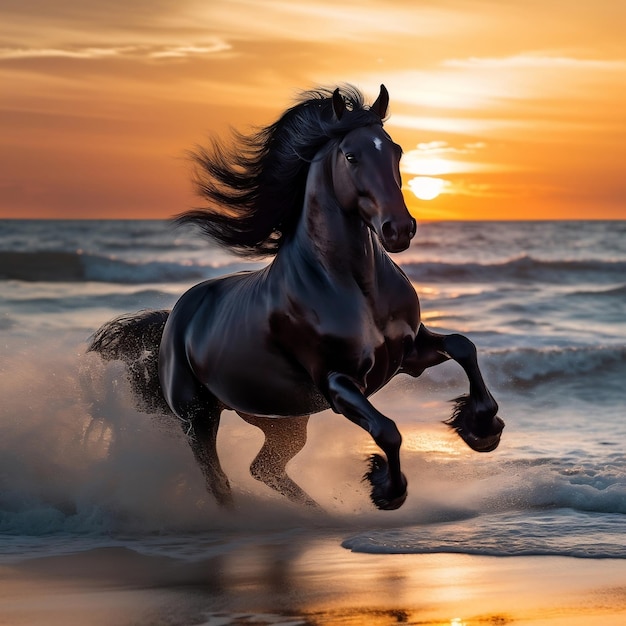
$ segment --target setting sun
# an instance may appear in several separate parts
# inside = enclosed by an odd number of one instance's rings
[[[432,200],[441,194],[447,182],[443,180],[444,179],[423,176],[419,176],[412,179],[408,182],[409,187],[418,199],[425,200]]]

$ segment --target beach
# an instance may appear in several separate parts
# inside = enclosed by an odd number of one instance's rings
[[[42,626],[77,624],[88,626],[151,624],[185,625],[268,624],[292,625],[427,624],[452,626],[488,624],[499,625],[565,626],[626,623],[626,562],[622,560],[589,560],[560,557],[518,557],[504,558],[449,554],[425,555],[370,555],[351,553],[340,547],[340,537],[324,536],[298,543],[297,549],[286,540],[278,541],[276,537],[258,537],[258,542],[229,554],[188,563],[165,557],[144,556],[126,548],[103,548],[68,555],[38,558],[0,568],[0,624]]]
[[[320,505],[320,511],[294,505],[252,478],[248,470],[263,441],[261,431],[226,410],[218,434],[218,453],[233,488],[236,510],[224,511],[209,497],[181,426],[172,416],[151,415],[138,408],[124,365],[85,351],[96,328],[121,313],[171,307],[186,289],[206,278],[264,266],[234,258],[194,236],[160,221],[3,221],[0,241],[0,625],[157,626],[423,624],[454,626],[518,624],[564,626],[626,623],[626,423],[624,419],[626,227],[623,222],[434,223],[421,225],[410,250],[394,257],[420,294],[424,322],[439,333],[463,332],[477,345],[481,367],[506,424],[499,448],[488,454],[473,453],[443,422],[451,413],[451,399],[466,391],[467,379],[453,362],[429,370],[417,379],[399,376],[372,397],[372,404],[395,421],[403,437],[401,463],[409,484],[407,502],[397,511],[376,511],[362,478],[370,455],[378,451],[367,432],[329,410],[310,417],[307,446],[288,464],[289,475]]]

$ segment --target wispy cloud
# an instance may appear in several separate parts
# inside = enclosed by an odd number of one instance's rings
[[[219,38],[211,41],[193,45],[131,45],[74,47],[43,47],[39,48],[11,47],[0,48],[0,60],[45,59],[43,58],[94,60],[117,58],[131,58],[149,60],[183,59],[189,57],[205,56],[230,51],[232,46]]]
[[[525,120],[513,119],[491,119],[460,117],[441,117],[398,114],[393,114],[385,125],[409,129],[466,135],[476,135],[497,133],[513,129],[515,130],[532,128],[533,124]]]
[[[511,105],[516,102],[568,100],[573,103],[593,101],[600,93],[615,92],[618,84],[626,73],[626,58],[585,58],[538,51],[498,57],[494,56],[442,59],[426,67],[393,71],[385,74],[385,83],[392,95],[392,102],[402,104],[399,116],[394,113],[390,122],[401,126],[435,130],[448,129],[453,132],[477,132],[481,126],[494,130],[520,125],[520,120],[506,120],[501,111],[511,111]],[[451,116],[454,111],[464,111],[461,117],[453,122],[437,117],[426,117],[432,111],[438,111]],[[466,111],[480,111],[480,118],[486,118],[488,112],[496,112],[492,121],[468,119]],[[374,89],[374,77],[364,76],[358,82]],[[408,107],[421,112],[420,118],[406,116]]]
[[[402,161],[402,171],[410,175],[429,176],[436,176],[453,174],[501,171],[508,169],[501,164],[478,162],[474,156],[477,152],[484,150],[488,145],[483,142],[464,143],[459,146],[454,146],[445,141],[433,141],[418,144],[416,149],[405,152]],[[471,159],[463,160],[467,155],[471,155]]]
[[[442,62],[443,67],[474,69],[504,69],[511,68],[534,69],[559,69],[592,70],[622,71],[626,69],[626,59],[585,59],[562,56],[555,56],[538,53],[525,53],[504,57],[471,57],[464,59],[450,59]]]
[[[347,3],[334,0],[313,0],[309,2],[295,2],[288,0],[265,0],[262,4],[262,19],[257,19],[261,5],[258,0],[231,0],[227,2],[214,0],[208,3],[195,4],[189,13],[203,20],[210,18],[211,27],[217,32],[227,32],[238,38],[259,40],[276,39],[323,42],[328,41],[360,41],[370,43],[390,37],[431,38],[451,32],[460,32],[467,27],[472,14],[467,15],[449,7],[439,7],[429,3],[375,2]]]
[[[126,50],[125,48],[77,48],[73,49],[51,48],[0,48],[0,60],[38,59],[47,58],[91,59],[106,58],[120,56],[122,52]]]
[[[148,57],[157,59],[180,58],[211,55],[232,50],[232,46],[224,41],[218,40],[208,45],[188,45],[164,47],[157,49],[153,49],[148,52]]]
[[[458,154],[472,154],[479,150],[486,148],[487,144],[484,142],[463,143],[461,147],[456,147],[451,145],[445,141],[431,141],[429,142],[422,142],[418,143],[416,151],[411,151],[420,154],[429,156],[434,154],[438,155],[451,153]]]

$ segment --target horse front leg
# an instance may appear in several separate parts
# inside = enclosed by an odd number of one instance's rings
[[[451,359],[460,364],[469,379],[469,394],[460,396],[454,400],[455,406],[452,416],[444,422],[458,433],[471,449],[480,452],[490,452],[498,447],[505,422],[497,416],[498,405],[486,386],[478,364],[476,346],[466,337],[459,334],[443,335],[432,332],[422,325],[415,340],[415,349],[403,365],[403,371],[417,377],[426,369]]]
[[[337,373],[331,373],[328,378],[328,397],[333,410],[344,415],[350,420],[370,433],[375,442],[385,452],[386,460],[381,455],[373,455],[370,460],[370,468],[364,477],[371,485],[371,500],[380,509],[392,510],[401,507],[407,497],[407,481],[401,471],[400,458],[401,435],[395,423],[374,408],[351,377]]]

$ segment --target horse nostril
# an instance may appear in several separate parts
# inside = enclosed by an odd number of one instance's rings
[[[382,234],[385,240],[394,240],[397,236],[397,232],[395,228],[391,222],[389,221],[382,224]]]
[[[417,224],[416,220],[412,218],[411,221],[410,231],[409,234],[410,238],[412,238],[415,236],[417,229]]]

